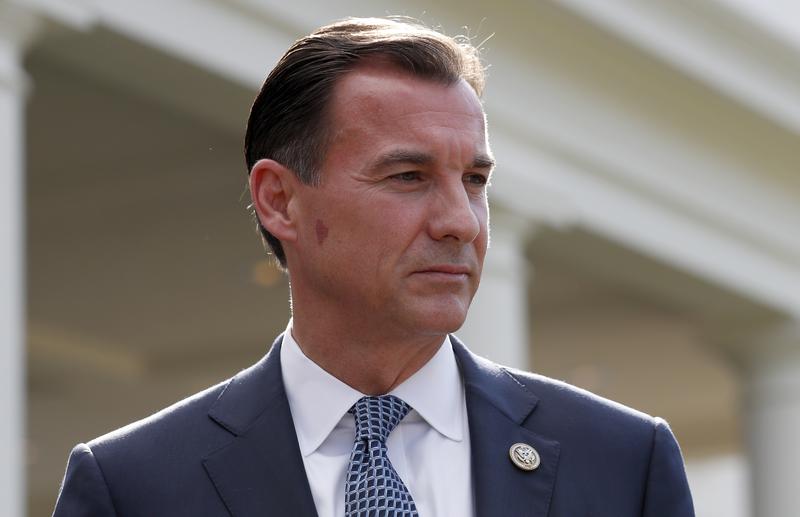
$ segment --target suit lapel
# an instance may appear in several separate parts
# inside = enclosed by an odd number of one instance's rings
[[[510,515],[524,517],[547,517],[556,476],[559,454],[559,443],[541,436],[523,425],[538,403],[538,398],[524,386],[508,371],[471,353],[458,340],[451,336],[453,344],[465,384],[472,456],[472,464],[476,517],[501,517]],[[510,459],[509,450],[514,443],[525,443],[534,447],[541,457],[541,464],[535,471],[524,471],[515,466]]]
[[[301,517],[316,517],[316,511],[302,460],[284,387],[280,365],[280,347],[283,336],[279,336],[268,355],[258,363],[233,378],[209,412],[210,417],[233,435],[229,444],[207,456],[203,461],[204,467],[233,517],[276,515],[291,515]]]

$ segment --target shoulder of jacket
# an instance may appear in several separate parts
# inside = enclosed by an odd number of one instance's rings
[[[634,428],[638,427],[645,432],[652,433],[655,425],[662,420],[648,414],[563,381],[538,374],[507,367],[502,367],[526,389],[535,395],[539,400],[537,411],[556,412],[568,415],[572,420],[579,421],[584,420],[593,422],[593,427],[605,422],[614,425],[622,425],[628,428]]]
[[[208,411],[232,379],[230,378],[179,401],[155,413],[98,437],[86,443],[93,450],[123,446],[128,446],[135,442],[150,442],[157,439],[160,434],[171,434],[190,429],[196,426],[213,423],[208,416]]]

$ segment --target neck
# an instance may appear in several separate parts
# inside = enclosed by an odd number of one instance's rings
[[[322,324],[318,318],[307,318],[296,310],[293,316],[292,335],[305,355],[330,374],[355,389],[367,395],[379,395],[386,394],[414,374],[434,356],[444,341],[445,335],[419,336],[393,336],[389,333],[376,331],[364,325],[338,325],[334,323]]]

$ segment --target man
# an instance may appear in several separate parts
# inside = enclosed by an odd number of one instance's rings
[[[471,354],[451,333],[461,326],[478,285],[488,241],[487,185],[493,165],[480,99],[484,72],[473,47],[412,23],[377,19],[350,19],[322,28],[295,43],[269,75],[251,110],[245,145],[253,207],[264,238],[290,277],[293,318],[264,359],[235,377],[159,413],[73,450],[55,512],[55,516],[256,516],[375,516],[686,517],[694,514],[679,449],[666,423],[546,378],[504,368]]]

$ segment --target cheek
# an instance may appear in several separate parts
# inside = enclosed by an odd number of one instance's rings
[[[317,239],[317,243],[321,246],[327,238],[329,231],[328,227],[320,219],[316,219],[315,230]]]
[[[480,232],[476,239],[476,248],[481,258],[485,255],[490,239],[490,229],[488,217],[488,211],[485,210],[476,214],[478,218],[480,226]]]

